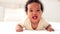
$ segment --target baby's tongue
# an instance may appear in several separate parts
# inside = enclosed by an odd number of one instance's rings
[[[37,16],[34,16],[32,17],[34,20],[38,18]]]

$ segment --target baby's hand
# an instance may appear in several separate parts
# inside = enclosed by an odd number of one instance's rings
[[[23,27],[22,26],[18,24],[16,27],[16,32],[22,32],[23,31]]]
[[[50,32],[55,30],[50,26],[52,25],[47,25],[49,26],[45,29]]]

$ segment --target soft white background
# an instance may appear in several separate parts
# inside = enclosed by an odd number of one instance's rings
[[[24,5],[25,5],[25,3],[27,0],[0,0],[0,34],[12,34],[13,31],[13,34],[17,34],[17,33],[15,33],[15,28],[18,23],[24,21],[26,19],[27,16],[26,16],[25,10],[24,10]],[[43,18],[45,18],[47,20],[47,22],[49,22],[52,26],[56,30],[54,33],[50,33],[48,31],[28,31],[26,30],[24,31],[24,33],[21,33],[21,34],[25,34],[25,33],[28,34],[29,33],[29,34],[32,34],[33,33],[33,34],[36,34],[37,33],[37,34],[40,34],[41,33],[41,34],[45,34],[46,33],[46,34],[60,34],[55,32],[60,32],[60,0],[41,0],[43,2],[43,5],[44,5],[44,13],[43,13]],[[11,32],[11,33],[10,32]],[[44,33],[43,33],[44,32]],[[20,33],[19,33],[20,34]]]
[[[24,12],[25,12],[24,7],[25,4],[27,0],[0,0],[0,21],[5,21],[3,20],[7,21],[5,20],[10,21],[20,21],[21,19],[25,19],[26,15]],[[60,0],[41,0],[43,4],[44,8],[44,11],[43,16],[47,21],[54,22],[60,22]]]

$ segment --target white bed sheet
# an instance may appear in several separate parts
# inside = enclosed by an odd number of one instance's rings
[[[0,22],[0,33],[3,32],[17,32],[15,30],[16,26],[19,22]],[[60,23],[53,22],[49,22],[55,30],[55,32],[60,32]],[[49,32],[47,31],[36,31],[26,30],[22,31],[25,32]]]

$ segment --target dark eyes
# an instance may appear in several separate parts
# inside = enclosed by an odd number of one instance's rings
[[[36,10],[34,11],[39,12],[41,10]],[[30,10],[30,12],[33,12],[33,10]]]
[[[33,12],[33,10],[30,10],[30,12]]]
[[[39,11],[41,10],[36,10]]]

